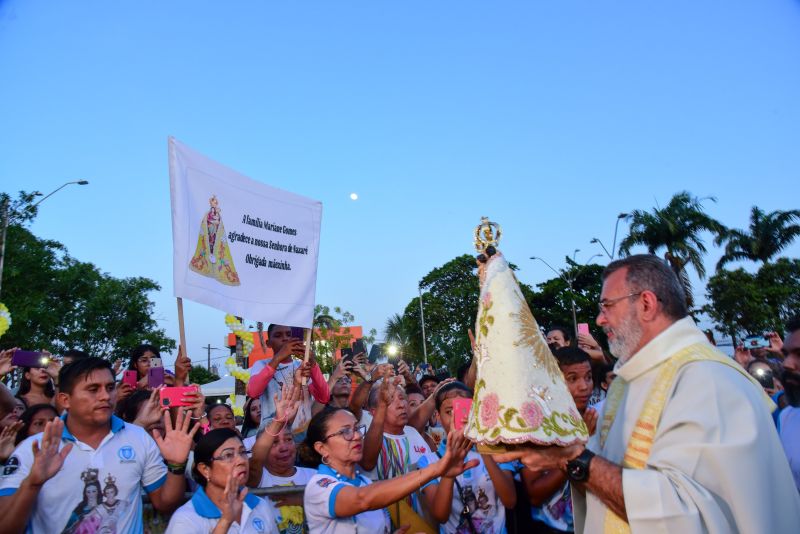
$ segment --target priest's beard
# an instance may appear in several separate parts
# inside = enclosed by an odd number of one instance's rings
[[[632,356],[639,345],[643,335],[643,329],[639,323],[637,310],[632,306],[626,317],[621,321],[620,325],[614,328],[604,328],[607,335],[610,331],[614,334],[612,339],[609,342],[609,349],[612,354],[624,363]]]

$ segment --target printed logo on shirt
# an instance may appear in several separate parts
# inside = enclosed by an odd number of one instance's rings
[[[414,451],[417,453],[426,453],[427,450],[426,447],[422,447],[415,445],[414,447]]]
[[[10,476],[19,468],[20,464],[19,460],[17,456],[11,456],[6,463],[3,472],[3,476]]]
[[[260,533],[265,531],[265,525],[264,521],[260,518],[256,518],[254,519],[253,520],[253,525],[256,531]]]
[[[135,453],[134,449],[130,446],[127,445],[120,448],[117,453],[121,463],[128,463],[135,462]]]
[[[318,479],[317,483],[320,487],[325,488],[326,488],[330,485],[336,482],[336,480],[331,478],[323,478],[319,480]]]

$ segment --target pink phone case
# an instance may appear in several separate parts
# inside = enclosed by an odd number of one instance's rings
[[[129,385],[134,388],[137,388],[138,375],[137,371],[133,370],[126,370],[123,375],[123,379],[122,382]]]
[[[578,326],[578,332],[579,334],[590,335],[588,323],[580,323],[576,326]]]
[[[472,399],[466,398],[455,398],[452,403],[453,412],[452,413],[453,428],[456,430],[460,430],[463,428],[468,417],[473,403]]]

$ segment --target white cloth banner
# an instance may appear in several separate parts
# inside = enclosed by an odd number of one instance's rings
[[[190,299],[251,320],[310,328],[313,321],[322,206],[320,202],[256,182],[196,152],[171,137],[168,142],[174,250],[173,271],[175,296]]]

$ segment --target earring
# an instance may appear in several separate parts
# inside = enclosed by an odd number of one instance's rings
[[[329,460],[327,456],[322,456],[321,459],[322,463],[326,465],[329,465]]]

